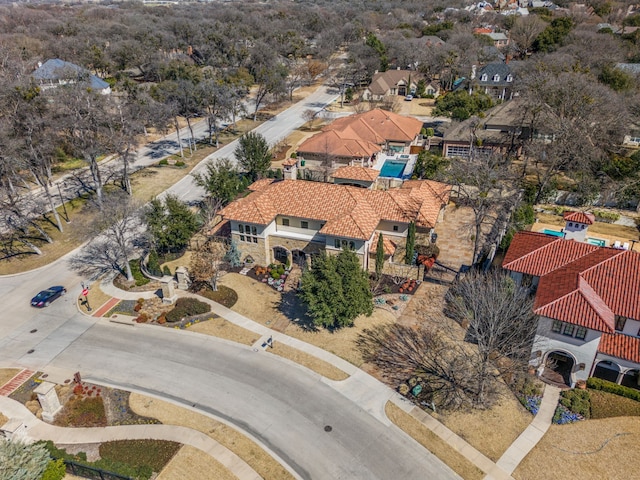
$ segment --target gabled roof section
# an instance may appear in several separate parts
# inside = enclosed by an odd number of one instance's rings
[[[575,222],[588,225],[592,225],[595,221],[595,215],[590,213],[578,212],[564,212],[563,217],[564,220],[567,221]]]
[[[409,86],[409,82],[416,83],[423,78],[423,75],[416,71],[404,70],[387,70],[389,71],[375,73],[372,78],[372,81],[369,87],[370,92],[375,95],[384,95],[388,92],[390,88],[402,83]]]
[[[40,80],[47,80],[51,81],[64,80],[71,80],[78,81],[83,79],[89,82],[91,87],[98,90],[106,89],[110,87],[108,83],[92,74],[86,69],[75,64],[61,60],[61,59],[48,59],[44,64],[40,65],[32,74],[33,78]]]
[[[387,111],[380,109],[373,109],[373,110],[359,114],[337,119],[329,125],[324,128],[325,131],[334,131],[341,132],[342,138],[355,138],[378,144],[382,144],[388,141],[399,141],[408,142],[413,141],[420,132],[423,126],[423,122],[414,118],[403,116]]]
[[[319,232],[328,235],[368,240],[373,234],[379,222],[379,218],[366,200],[363,198],[358,201],[353,209],[345,213],[327,221],[325,225]]]
[[[554,301],[539,308],[534,308],[534,313],[543,316],[582,326],[591,329],[603,332],[614,333],[614,328],[609,324],[614,322],[614,316],[610,310],[603,312],[598,310],[580,290],[575,290],[570,293]]]
[[[394,254],[396,250],[397,246],[396,242],[385,236],[383,236],[383,246],[384,254],[390,256]],[[377,247],[380,233],[376,232],[373,238],[369,249],[369,253],[374,254],[377,252]]]
[[[300,154],[311,153],[322,155],[359,158],[370,157],[376,153],[380,152],[381,148],[379,144],[353,137],[357,136],[351,132],[342,132],[330,130],[321,132],[305,140],[297,149]]]
[[[598,348],[598,352],[615,357],[630,361],[636,363],[640,363],[640,338],[630,336],[623,334],[614,333],[612,334],[603,334],[601,337]]]
[[[524,252],[515,259],[513,254],[508,254],[503,262],[503,268],[522,273],[539,277],[546,275],[598,249],[598,247],[585,243],[548,236],[553,241],[546,243],[537,236],[530,238],[531,232],[520,232],[512,239],[512,246],[515,241],[515,250]],[[526,252],[527,248],[532,246],[539,242],[541,246]],[[519,245],[522,241],[526,246]]]
[[[502,267],[508,270],[513,270],[511,267],[511,263],[526,255],[531,253],[542,247],[551,243],[557,239],[546,234],[527,231],[520,231],[515,234],[513,238],[506,254],[503,260]]]
[[[337,169],[332,175],[335,178],[373,182],[376,180],[379,175],[379,171],[371,168],[356,166],[345,166]]]

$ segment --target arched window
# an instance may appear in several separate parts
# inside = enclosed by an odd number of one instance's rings
[[[239,224],[238,227],[238,229],[240,233],[244,233],[244,226],[241,224]]]

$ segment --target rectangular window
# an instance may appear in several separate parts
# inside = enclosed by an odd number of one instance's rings
[[[284,226],[288,226],[290,225],[289,220],[288,218],[283,218],[282,221],[282,225]]]
[[[308,229],[309,227],[308,221],[301,221],[301,228],[304,229]]]
[[[258,243],[258,239],[257,237],[253,237],[253,243]]]
[[[257,227],[253,226],[255,227],[252,227],[252,235],[256,236],[257,234]]]
[[[240,241],[245,241],[245,239],[244,235],[240,235]]]
[[[239,224],[238,227],[238,229],[240,233],[244,233],[244,228],[242,224]]]
[[[552,326],[552,331],[559,334],[562,328],[562,322],[558,320],[554,320]]]
[[[575,338],[577,339],[584,340],[586,337],[587,329],[584,327],[578,327],[576,330]]]
[[[341,247],[341,243],[340,239],[334,239],[334,247],[338,249],[342,248]]]
[[[563,329],[562,334],[568,336],[573,336],[574,330],[575,330],[575,326],[571,324],[565,323],[563,327]]]
[[[393,226],[393,231],[395,232],[399,231],[399,227],[396,225]]]
[[[627,318],[623,316],[616,316],[615,321],[615,329],[616,331],[620,331],[624,330]]]

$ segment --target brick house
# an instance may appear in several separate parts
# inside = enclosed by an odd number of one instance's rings
[[[308,262],[312,256],[321,252],[337,253],[344,247],[354,249],[364,269],[373,269],[377,235],[382,232],[390,263],[394,261],[393,256],[397,247],[405,244],[409,223],[415,222],[417,232],[430,233],[443,214],[444,208],[448,202],[451,186],[432,181],[406,181],[402,188],[384,191],[367,189],[353,186],[289,179],[282,180],[262,179],[249,186],[250,194],[227,205],[220,213],[222,220],[230,229],[230,237],[237,242],[242,261],[252,261],[256,264],[265,265],[275,262],[290,263]]]
[[[530,285],[535,294],[534,312],[538,315],[538,326],[530,363],[544,376],[554,377],[571,386],[580,380],[595,376],[638,389],[640,363],[640,254],[634,251],[598,246],[589,243],[524,230],[515,235],[501,266],[520,284]],[[592,218],[575,218],[568,215],[567,223],[577,224],[577,230],[583,231],[582,225],[588,225]]]

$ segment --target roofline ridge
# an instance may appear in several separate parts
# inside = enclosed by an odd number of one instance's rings
[[[576,292],[578,292],[578,291],[577,287],[569,292],[539,307],[535,309],[534,308],[534,313],[538,314],[537,313],[537,311],[550,306],[562,300]]]
[[[578,277],[578,290],[580,293],[594,310],[599,314],[597,315],[602,318],[600,314],[599,310],[595,304],[582,292],[582,287],[585,286],[599,298],[604,306],[615,318],[615,314],[613,311],[600,296],[586,279],[579,272]]]
[[[619,250],[609,257],[601,261],[596,264],[591,266],[580,272],[579,271],[579,276],[581,276],[586,273],[589,272],[602,265],[617,258],[626,252],[630,252],[630,250]],[[615,250],[611,247],[604,247],[613,250]]]
[[[519,261],[533,254],[546,247],[564,239],[558,238],[557,239],[553,239],[552,241],[533,250],[515,259],[507,264],[502,266],[502,268],[507,268],[507,266],[517,261]],[[548,272],[544,275],[548,275],[552,272]],[[540,233],[538,232],[531,232],[534,233]],[[543,275],[539,276],[542,277]]]

